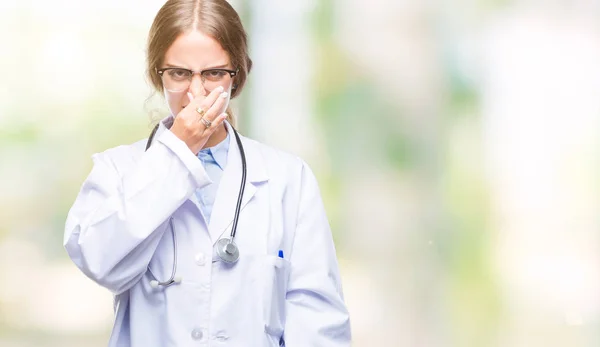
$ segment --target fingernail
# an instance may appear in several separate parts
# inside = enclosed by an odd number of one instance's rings
[[[227,119],[227,114],[225,113],[224,112],[221,116],[221,118],[225,119],[226,117]]]
[[[220,92],[223,92],[224,91],[224,87],[223,86],[219,86],[218,88]]]
[[[188,91],[187,95],[190,101],[192,101],[194,99],[192,94],[189,92]]]
[[[227,98],[228,94],[228,92],[224,92],[220,94],[220,97],[225,98]]]

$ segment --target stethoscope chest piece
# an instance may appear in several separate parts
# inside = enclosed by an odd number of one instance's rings
[[[232,228],[229,238],[225,237],[218,240],[214,245],[214,251],[220,259],[222,261],[227,264],[235,264],[239,258],[239,250],[234,241],[236,234],[246,180],[247,170],[246,163],[246,159],[242,142],[236,130],[231,128],[239,148],[242,165],[242,174],[237,202],[235,209]],[[177,241],[171,217],[170,225],[173,235],[173,250],[174,256],[172,273],[169,280],[163,281],[154,280],[150,283],[153,288],[157,288],[158,286],[167,287],[173,284],[177,284],[181,283],[181,277],[176,276],[177,266]],[[160,125],[157,125],[153,130],[147,141],[146,150],[148,150],[157,131]]]
[[[237,246],[234,241],[227,238],[221,238],[216,242],[215,247],[215,251],[219,258],[226,263],[231,264],[236,263],[239,258],[239,250]]]

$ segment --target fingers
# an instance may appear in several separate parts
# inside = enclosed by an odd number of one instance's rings
[[[224,91],[223,87],[217,87],[207,97],[200,96],[195,98],[188,92],[189,104],[175,117],[174,124],[169,130],[180,139],[185,142],[193,153],[197,153],[204,145],[212,134],[221,126],[226,118],[225,110],[229,102],[229,94]]]
[[[206,110],[203,118],[211,122],[218,120],[218,117],[225,111],[225,107],[228,102],[229,94],[228,92],[223,92],[218,95],[217,100],[207,109],[203,109]]]
[[[224,112],[229,101],[229,92],[219,92],[224,89],[220,87],[214,90],[201,102],[199,107],[195,111],[197,116],[196,120],[199,126],[203,128],[203,134],[211,134],[222,125],[227,116]],[[198,112],[199,108],[202,112]]]
[[[201,97],[197,97],[193,100],[190,100],[190,105],[197,111],[201,109],[206,113],[211,107],[218,99],[220,95],[224,92],[224,89],[221,85],[209,93],[209,95],[202,99]]]
[[[212,120],[211,123],[210,127],[207,128],[206,131],[211,133],[211,134],[222,125],[223,121],[227,118],[227,114],[225,113],[222,114],[216,117],[216,119]]]

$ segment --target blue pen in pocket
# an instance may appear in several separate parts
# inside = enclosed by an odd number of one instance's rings
[[[284,255],[283,250],[279,250],[278,253],[278,257],[283,258],[284,258]]]

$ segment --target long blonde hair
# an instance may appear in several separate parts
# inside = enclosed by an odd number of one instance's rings
[[[241,92],[252,66],[252,62],[248,54],[247,34],[237,13],[226,0],[168,0],[158,12],[150,29],[147,44],[147,58],[146,75],[157,92],[163,93],[162,80],[155,70],[162,65],[166,52],[179,35],[189,30],[197,30],[215,39],[228,54],[234,68],[240,70],[235,77],[231,94],[231,98],[236,97]],[[225,111],[228,115],[227,120],[235,127],[235,118],[230,107]]]

